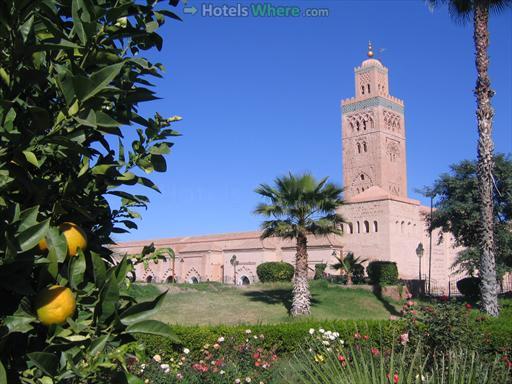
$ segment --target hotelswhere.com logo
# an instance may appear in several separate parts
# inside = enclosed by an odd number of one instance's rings
[[[241,3],[223,4],[207,2],[191,4],[187,1],[184,1],[184,13],[191,15],[199,15],[203,17],[250,17],[273,18],[288,18],[311,17],[329,17],[329,8],[306,8],[295,5],[277,5],[267,2]]]

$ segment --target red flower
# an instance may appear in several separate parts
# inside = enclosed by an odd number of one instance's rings
[[[369,338],[369,336],[368,335],[364,335],[363,338],[363,339],[367,341]]]
[[[219,367],[223,365],[223,360],[225,359],[221,358],[217,360],[216,360],[214,364],[215,364],[215,366]]]
[[[465,305],[465,307],[467,310],[471,310],[472,309],[472,305],[468,303]]]
[[[380,353],[379,349],[378,349],[374,347],[372,347],[371,350],[371,352],[373,356],[377,356],[381,354]]]
[[[399,376],[396,372],[393,377],[393,382],[394,384],[398,384],[399,380]]]
[[[444,295],[442,296],[440,296],[439,300],[442,302],[447,302],[449,300],[448,296]]]
[[[338,355],[338,359],[341,363],[342,362],[346,360],[344,356],[340,355]]]
[[[256,367],[259,367],[261,364],[260,360],[256,360],[254,364]]]
[[[257,352],[252,355],[253,359],[255,359],[255,360],[260,358],[260,353]]]

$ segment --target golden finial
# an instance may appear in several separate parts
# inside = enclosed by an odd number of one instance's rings
[[[372,47],[372,44],[370,40],[368,43],[368,52],[367,54],[369,58],[372,58],[374,55]]]

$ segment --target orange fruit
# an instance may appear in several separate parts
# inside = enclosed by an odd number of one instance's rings
[[[68,256],[75,256],[77,252],[78,248],[85,250],[87,247],[87,237],[85,233],[82,228],[75,224],[70,222],[63,222],[59,227],[60,230],[64,235],[66,239],[68,251],[67,252]],[[47,241],[43,238],[38,244],[38,247],[40,251],[44,252],[48,250]]]
[[[54,285],[39,292],[35,299],[35,306],[38,319],[43,324],[47,326],[54,324],[60,324],[65,323],[66,319],[74,314],[76,306],[76,301],[71,289],[58,285]]]

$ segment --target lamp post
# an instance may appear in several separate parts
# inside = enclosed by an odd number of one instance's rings
[[[233,255],[231,259],[230,258],[230,263],[234,268],[234,285],[236,285],[236,268],[239,263],[236,255]]]
[[[417,247],[416,250],[416,254],[418,258],[419,262],[419,276],[420,290],[421,288],[421,280],[422,282],[421,273],[421,259],[423,256],[424,252],[424,248],[422,243],[420,242]]]

